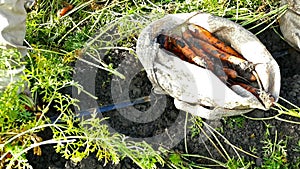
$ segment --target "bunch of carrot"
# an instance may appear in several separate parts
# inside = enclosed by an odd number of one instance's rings
[[[250,92],[255,96],[261,101],[260,94],[263,90],[260,84],[260,80],[255,74],[255,64],[248,61],[240,54],[232,48],[220,40],[207,30],[200,26],[192,23],[187,23],[186,25],[182,26],[180,31],[181,35],[158,34],[157,41],[161,47],[179,57],[183,60],[207,69],[211,71],[221,80],[229,86],[235,85],[239,85],[245,89]],[[275,99],[271,96],[271,102],[274,102]]]

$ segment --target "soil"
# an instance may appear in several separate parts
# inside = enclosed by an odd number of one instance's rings
[[[96,95],[99,99],[98,102],[101,106],[111,104],[115,101],[127,99],[133,100],[145,96],[151,95],[152,101],[147,103],[136,105],[132,107],[121,109],[103,113],[104,116],[110,117],[107,122],[111,128],[118,132],[134,138],[139,141],[145,139],[155,147],[162,144],[164,147],[171,148],[176,151],[185,152],[185,146],[183,137],[185,113],[176,109],[173,103],[173,99],[168,96],[156,94],[152,91],[152,87],[144,71],[140,71],[142,67],[140,63],[134,56],[129,54],[127,51],[115,50],[112,58],[107,55],[104,59],[105,62],[114,64],[122,74],[131,76],[133,78],[123,81],[115,78],[109,73],[102,70],[98,70],[96,78]],[[266,134],[267,129],[270,133],[269,139],[274,140],[276,135],[278,140],[287,140],[287,161],[294,164],[299,158],[300,153],[293,150],[297,144],[300,137],[300,126],[274,119],[263,121],[246,119],[241,122],[237,122],[224,119],[217,121],[207,121],[205,122],[221,130],[223,135],[234,145],[241,148],[247,152],[256,147],[257,157],[263,157],[263,145],[262,141]],[[257,36],[261,41],[273,55],[280,66],[282,79],[281,97],[285,98],[296,105],[300,106],[300,53],[293,49],[272,30],[270,28]],[[108,164],[104,167],[102,161],[98,161],[94,154],[77,164],[63,158],[55,152],[51,145],[47,145],[42,147],[43,156],[35,156],[31,152],[26,155],[34,169],[61,169],[66,168],[71,169],[92,169],[113,168],[117,169],[138,168],[133,164],[131,160],[125,158],[117,165]],[[187,148],[189,153],[211,156],[216,159],[224,160],[212,145],[202,135],[191,137],[191,131],[187,136]],[[274,115],[276,112],[272,110],[266,112],[255,110],[245,115],[252,117],[268,117]],[[256,159],[245,155],[246,159],[254,160],[257,166],[261,165],[264,159],[260,158]],[[39,134],[45,139],[51,138],[50,131],[45,131]],[[226,145],[226,149],[231,156],[235,155],[233,149]],[[129,114],[132,110],[137,110],[145,114]],[[117,85],[128,87],[119,89],[110,87]],[[150,121],[142,121],[144,116],[150,117]],[[158,135],[161,136],[154,139],[147,139]],[[288,106],[285,102],[279,101],[283,105]],[[290,120],[296,120],[289,117],[284,117]],[[252,30],[254,33],[258,30]]]

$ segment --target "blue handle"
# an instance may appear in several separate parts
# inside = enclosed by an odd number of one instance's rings
[[[118,109],[124,108],[135,105],[143,103],[150,102],[151,101],[151,97],[149,96],[146,96],[139,98],[133,101],[134,102],[128,101],[126,101],[114,104],[104,106],[96,108],[92,108],[87,110],[80,111],[78,115],[73,118],[81,118],[85,116],[89,116],[95,113],[97,113],[96,114],[110,111]],[[58,117],[59,116],[54,116],[56,117],[50,117],[51,122],[54,123]]]

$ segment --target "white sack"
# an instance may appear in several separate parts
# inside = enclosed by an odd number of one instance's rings
[[[1,0],[0,3],[0,23],[1,21],[0,28],[0,48],[5,49],[13,48],[17,48],[23,55],[26,55],[27,51],[25,46],[23,46],[23,42],[25,37],[26,29],[26,15],[27,15],[26,11],[24,7],[24,0]]]
[[[27,52],[26,46],[23,46],[23,42],[25,37],[26,29],[26,12],[24,6],[24,0],[1,0],[0,3],[0,50],[7,50],[5,49],[17,48],[22,55],[25,56]],[[10,83],[20,80],[20,77],[23,73],[25,66],[21,66],[12,70],[0,70],[0,92],[4,90]],[[6,52],[0,51],[0,55],[0,59],[4,59],[4,57],[10,58],[10,56],[5,56],[1,55]]]
[[[281,0],[281,5],[285,5],[287,4],[289,5],[288,9],[284,15],[280,18],[280,28],[283,35],[288,43],[297,50],[300,51],[300,0]]]
[[[139,59],[144,67],[148,77],[151,82],[156,93],[167,94],[173,97],[176,108],[189,112],[194,115],[209,119],[216,119],[225,116],[239,115],[250,111],[256,108],[264,110],[267,110],[271,107],[262,105],[258,99],[249,92],[239,86],[228,87],[216,76],[210,71],[184,61],[165,50],[160,48],[155,38],[161,33],[172,29],[185,22],[190,18],[189,22],[199,25],[216,35],[216,36],[229,44],[249,61],[255,63],[259,63],[255,68],[262,82],[265,89],[274,96],[276,101],[278,100],[280,87],[280,73],[278,65],[264,46],[254,35],[239,25],[224,18],[218,17],[204,13],[187,13],[183,14],[176,14],[168,15],[161,19],[153,22],[143,30],[139,37],[137,44],[137,54]]]

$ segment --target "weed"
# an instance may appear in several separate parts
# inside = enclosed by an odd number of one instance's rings
[[[245,119],[246,121],[245,117],[241,116],[235,116],[233,117],[225,118],[224,121],[225,125],[228,125],[230,129],[231,128],[236,128],[234,127],[242,128],[245,124]]]
[[[237,169],[242,168],[247,169],[251,167],[254,163],[255,162],[247,162],[243,159],[238,159],[232,158],[228,160],[226,164],[226,168],[233,169]]]
[[[278,112],[274,115],[269,117],[259,118],[254,118],[243,115],[241,115],[249,119],[254,120],[269,120],[274,119],[289,123],[298,124],[300,124],[300,122],[296,120],[296,121],[291,120],[281,117],[285,115],[289,117],[295,117],[296,119],[300,118],[300,108],[287,100],[281,97],[279,99],[291,106],[293,107],[291,108],[287,108],[278,103],[274,103],[274,107],[273,105],[272,109]]]
[[[257,154],[257,148],[254,146],[250,147],[249,148],[250,152],[254,154]]]
[[[196,136],[200,136],[199,135],[201,132],[202,126],[203,128],[202,119],[199,117],[194,117],[190,120],[192,120],[193,124],[194,125],[190,126],[191,132],[191,136],[192,138]]]
[[[294,151],[300,153],[300,141],[299,139],[296,146],[293,150]]]
[[[264,162],[263,163],[262,168],[288,168],[287,159],[287,149],[286,151],[287,140],[276,140],[278,139],[277,135],[277,131],[276,130],[274,141],[268,138],[267,139],[263,141],[264,146],[263,147],[263,153],[264,159],[263,157]]]
[[[119,134],[110,134],[107,125],[101,124],[104,119],[100,119],[95,117],[86,121],[82,121],[77,128],[73,125],[72,121],[68,121],[68,126],[74,126],[63,129],[65,128],[60,128],[60,130],[54,129],[53,133],[56,140],[71,140],[67,144],[58,144],[55,146],[57,152],[61,153],[66,159],[70,159],[75,162],[79,162],[80,161],[91,153],[95,152],[99,160],[104,160],[105,164],[109,162],[116,164],[123,158],[128,157],[138,165],[142,168],[155,168],[157,162],[158,163],[163,164],[164,163],[158,152],[153,150],[147,143],[143,142],[135,142],[129,141],[126,137]],[[70,142],[72,140],[76,140],[76,142]]]

